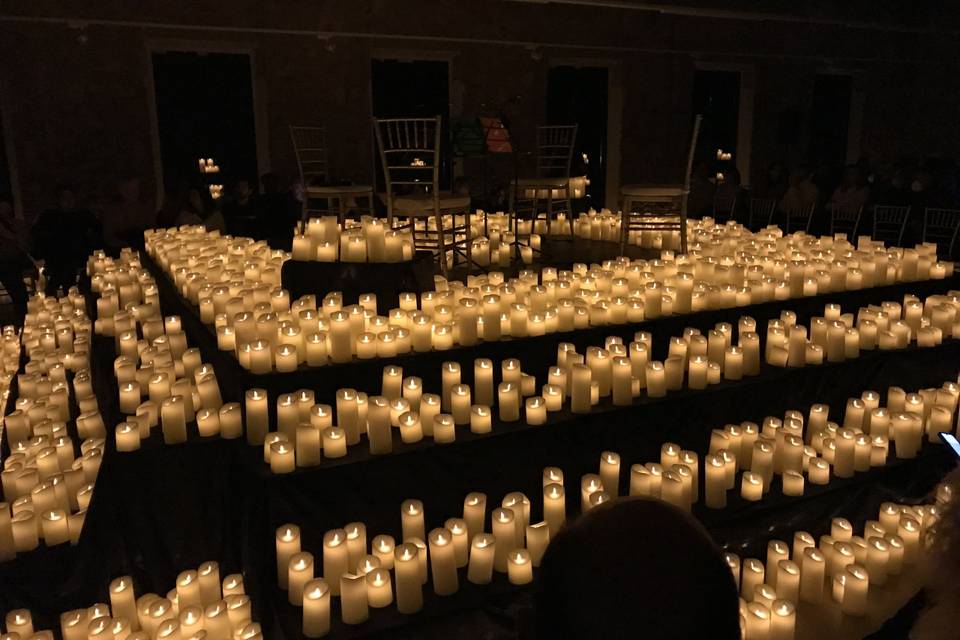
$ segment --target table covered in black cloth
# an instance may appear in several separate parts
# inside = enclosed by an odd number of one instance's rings
[[[578,510],[580,476],[597,471],[600,451],[612,450],[622,454],[622,493],[626,493],[628,465],[659,460],[660,445],[669,440],[702,454],[707,450],[710,430],[729,422],[754,421],[822,401],[841,413],[848,397],[872,388],[883,393],[890,384],[907,384],[911,389],[940,384],[956,376],[960,341],[952,340],[937,348],[868,353],[853,361],[796,369],[765,368],[760,376],[722,383],[703,391],[679,391],[658,399],[640,398],[632,407],[601,406],[586,416],[559,412],[541,427],[496,423],[492,435],[476,435],[461,427],[455,443],[438,446],[429,441],[404,445],[397,438],[393,455],[373,457],[360,444],[343,459],[326,459],[318,467],[275,476],[263,462],[262,449],[237,441],[198,438],[194,433],[189,445],[163,446],[157,433],[136,453],[107,455],[79,552],[88,555],[106,547],[112,552],[91,569],[100,575],[93,585],[105,585],[110,578],[128,572],[146,589],[167,588],[180,570],[215,557],[226,567],[242,567],[260,607],[259,619],[273,629],[271,638],[294,638],[299,614],[275,592],[274,528],[290,521],[301,526],[305,549],[320,554],[323,532],[357,520],[367,524],[368,540],[382,532],[399,537],[399,504],[406,498],[422,499],[430,528],[460,514],[465,494],[474,490],[488,493],[488,511],[509,491],[522,491],[532,500],[533,514],[540,514],[541,468],[550,465],[564,469],[570,514]],[[720,542],[750,553],[771,537],[791,535],[795,529],[821,530],[833,515],[844,515],[857,525],[875,516],[880,500],[923,495],[942,475],[950,459],[943,447],[931,444],[917,460],[893,460],[887,466],[821,487],[808,484],[803,498],[785,498],[776,484],[762,503],[747,503],[731,490],[727,509],[713,512],[698,505],[693,509]],[[505,586],[488,591],[472,589],[427,609],[421,616],[430,617],[461,608],[471,609],[511,591]],[[407,617],[390,611],[375,613],[378,623],[348,631],[348,637],[417,622],[419,616]]]
[[[342,291],[346,304],[354,304],[360,295],[368,293],[376,294],[379,314],[384,315],[397,305],[397,297],[400,292],[420,293],[434,288],[434,270],[435,259],[431,251],[419,251],[412,260],[394,263],[326,262],[287,260],[283,266],[281,276],[283,287],[290,292],[292,299],[308,294],[316,294],[319,303],[335,283],[336,289]]]
[[[197,307],[181,297],[164,271],[144,253],[142,262],[153,274],[157,282],[163,315],[179,315],[191,345],[200,348],[204,361],[213,364],[226,401],[241,401],[245,389],[260,388],[267,390],[271,398],[303,388],[315,390],[317,402],[332,404],[336,389],[351,388],[367,392],[380,389],[383,368],[390,363],[403,367],[405,376],[414,375],[422,378],[425,390],[439,389],[442,362],[460,361],[464,383],[471,384],[473,359],[485,357],[496,361],[513,357],[521,359],[525,372],[538,376],[538,384],[542,384],[547,368],[555,363],[558,342],[573,343],[582,354],[587,346],[603,345],[607,336],[618,336],[629,342],[637,331],[648,331],[653,335],[654,360],[666,357],[669,338],[681,335],[685,327],[699,328],[704,333],[720,322],[735,323],[740,316],[751,316],[757,321],[758,331],[765,332],[767,320],[780,317],[781,310],[794,310],[800,323],[807,323],[812,316],[822,315],[826,304],[839,303],[844,312],[854,312],[861,307],[886,301],[902,301],[904,295],[912,294],[922,298],[960,288],[960,274],[941,280],[929,280],[771,302],[740,307],[661,317],[643,322],[604,326],[518,339],[484,342],[468,347],[458,347],[448,350],[406,354],[387,359],[354,360],[350,363],[317,367],[302,366],[292,373],[253,374],[242,368],[233,353],[219,351],[214,328],[201,322]],[[271,413],[276,405],[271,402]]]
[[[564,469],[569,514],[578,510],[580,476],[596,472],[601,450],[621,453],[624,494],[629,464],[658,461],[661,443],[673,441],[702,455],[707,449],[710,430],[730,422],[753,421],[825,401],[838,419],[848,397],[898,384],[912,390],[956,378],[960,340],[949,340],[937,348],[865,352],[857,359],[815,367],[780,369],[764,365],[759,376],[721,383],[702,391],[681,390],[658,399],[640,398],[630,407],[599,406],[586,416],[557,412],[541,427],[494,422],[494,433],[481,436],[459,427],[455,444],[402,444],[396,434],[393,455],[373,458],[362,444],[343,458],[281,476],[270,474],[259,447],[248,447],[243,440],[202,439],[194,432],[186,445],[164,446],[157,431],[138,452],[118,454],[111,437],[79,545],[39,550],[0,565],[0,610],[28,606],[47,627],[56,626],[55,613],[105,600],[107,583],[119,574],[132,574],[139,592],[170,590],[179,571],[218,559],[222,574],[243,570],[256,606],[255,615],[271,639],[298,638],[299,611],[289,606],[275,586],[274,529],[288,521],[301,525],[305,549],[319,555],[323,532],[355,520],[367,524],[368,540],[381,532],[399,537],[399,504],[408,497],[424,501],[429,529],[460,513],[466,492],[487,492],[489,512],[508,491],[523,491],[531,500],[534,514],[540,514],[541,468],[550,465]],[[439,386],[439,363],[450,359],[467,363],[475,357],[521,357],[528,372],[540,376],[555,357],[557,341],[599,345],[607,334],[629,338],[639,328],[655,333],[657,355],[665,354],[665,341],[689,325],[704,330],[747,313],[761,325],[785,308],[797,311],[801,321],[821,313],[825,302],[841,302],[845,311],[914,293],[921,297],[958,286],[958,279],[914,283],[689,315],[451,350],[266,376],[253,376],[240,369],[233,357],[217,351],[215,337],[162,273],[156,272],[164,315],[180,314],[192,345],[201,346],[205,361],[214,362],[225,400],[239,400],[247,387],[262,386],[274,395],[304,387],[316,390],[319,402],[329,401],[337,388],[379,389],[382,366],[395,361],[407,374],[422,376],[428,388]],[[756,553],[765,540],[803,529],[821,533],[832,515],[844,515],[857,525],[874,516],[882,499],[922,496],[953,461],[942,447],[930,444],[916,460],[899,461],[819,488],[809,484],[803,498],[785,498],[776,485],[760,504],[741,501],[736,490],[729,492],[727,510],[693,509],[720,542],[745,553]],[[393,609],[374,612],[370,624],[336,631],[347,638],[381,633],[386,637],[418,637],[415,625],[465,609],[495,608],[516,613],[513,603],[525,596],[501,582],[487,589],[468,587],[449,598],[429,598],[424,613],[403,617]],[[93,348],[95,390],[108,428],[118,421],[111,338],[95,338]],[[466,383],[473,367],[465,366]]]

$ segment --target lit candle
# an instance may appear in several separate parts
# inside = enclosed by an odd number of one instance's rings
[[[187,437],[184,401],[184,397],[178,395],[164,398],[161,403],[161,409],[160,414],[164,443],[167,444],[176,444],[186,442]]]
[[[479,404],[491,406],[494,400],[493,393],[493,364],[491,360],[486,358],[479,358],[474,361],[474,389],[476,397],[475,400]]]
[[[519,390],[516,384],[507,382],[499,383],[498,390],[499,416],[501,421],[506,422],[511,422],[519,420]]]
[[[330,629],[330,600],[331,596],[328,584],[324,579],[320,578],[309,581],[304,587],[303,594],[303,635],[308,638],[319,638],[328,634]]]
[[[541,425],[545,423],[547,415],[546,402],[544,398],[540,396],[532,396],[525,399],[525,414],[527,425]]]
[[[418,547],[411,543],[405,543],[398,546],[395,551],[396,598],[398,612],[405,614],[411,614],[421,610],[423,605],[422,586],[420,575],[420,562],[418,558],[419,552]]]
[[[425,532],[425,521],[423,504],[420,500],[412,499],[408,499],[403,502],[401,506],[402,539],[406,540],[413,538],[423,539],[426,537]]]
[[[382,568],[376,568],[365,574],[368,601],[370,608],[383,608],[389,606],[393,601],[391,575],[389,570]]]
[[[742,478],[741,496],[746,500],[751,501],[759,501],[762,497],[763,493],[764,481],[763,477],[759,474],[747,471],[743,473]]]
[[[810,546],[804,549],[801,564],[800,587],[800,597],[802,601],[817,604],[822,602],[826,561],[824,554],[818,548]]]
[[[249,389],[245,395],[247,440],[248,444],[255,445],[262,444],[266,435],[268,428],[268,417],[267,392],[262,389]]]
[[[276,532],[276,546],[277,568],[278,583],[281,589],[286,589],[288,584],[288,568],[291,557],[296,553],[300,552],[301,546],[300,529],[296,525],[288,524],[278,528]]]
[[[840,576],[836,576],[835,580],[841,578],[842,590],[841,611],[847,615],[860,617],[866,615],[868,602],[869,577],[866,569],[858,564],[849,564]]]
[[[346,435],[343,429],[339,427],[328,427],[322,431],[323,454],[328,458],[337,458],[346,456],[347,452],[347,442]]]
[[[645,376],[647,393],[649,397],[662,397],[666,395],[666,383],[664,367],[663,363],[656,361],[650,361],[645,366]]]
[[[466,566],[468,562],[469,552],[469,540],[467,526],[466,522],[462,519],[456,518],[451,518],[446,520],[444,527],[449,530],[452,536],[456,567],[459,569]]]
[[[715,454],[706,457],[705,470],[705,503],[708,508],[715,509],[726,508],[726,493],[727,489],[726,478],[727,475],[725,462],[722,455]]]
[[[455,593],[458,589],[458,582],[454,550],[451,532],[443,527],[431,531],[429,537],[429,545],[432,575],[434,590],[437,595],[449,595]]]
[[[795,602],[785,598],[774,600],[771,606],[770,640],[793,640],[795,636],[796,622],[796,607]]]
[[[334,529],[324,533],[323,544],[323,577],[330,587],[331,595],[340,596],[340,577],[349,571],[349,556],[346,541],[346,532],[342,529]]]
[[[497,542],[494,555],[494,567],[498,572],[507,573],[507,554],[517,546],[515,516],[513,510],[502,508],[494,509],[491,517],[493,534]]]
[[[489,433],[492,429],[491,411],[489,406],[476,404],[471,407],[470,420],[470,424],[471,432],[476,433]]]
[[[582,364],[573,364],[570,370],[571,388],[571,412],[576,413],[588,413],[591,409],[591,392],[592,374],[590,368]]]
[[[526,549],[515,549],[508,554],[508,579],[511,584],[522,585],[531,583],[533,579],[532,564],[530,554]]]
[[[387,535],[379,535],[374,537],[371,544],[371,548],[374,556],[379,559],[381,567],[389,570],[394,567],[394,552],[396,547],[394,537]]]
[[[471,492],[465,497],[463,508],[463,520],[465,521],[470,539],[472,540],[477,533],[483,532],[484,526],[486,507],[486,494],[478,492]]]
[[[493,535],[481,532],[475,534],[472,538],[467,577],[468,581],[474,584],[484,585],[491,583],[494,563],[496,540]]]
[[[399,420],[399,424],[401,439],[404,443],[414,443],[422,440],[424,433],[420,416],[417,412],[408,411],[400,415]]]
[[[288,587],[288,600],[291,605],[298,606],[302,606],[304,599],[304,589],[306,584],[314,578],[314,559],[312,554],[308,552],[298,552],[291,557],[289,562]]]

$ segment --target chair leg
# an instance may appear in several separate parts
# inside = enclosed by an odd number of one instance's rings
[[[442,275],[446,278],[447,274],[446,236],[443,224],[442,216],[439,212],[435,214],[435,219],[437,226],[437,241],[441,271]]]

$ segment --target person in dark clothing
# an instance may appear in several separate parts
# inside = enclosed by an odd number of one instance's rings
[[[291,246],[294,226],[299,218],[300,210],[292,197],[281,189],[279,177],[273,173],[268,173],[261,176],[262,191],[253,199],[253,206],[256,213],[256,221],[252,236],[257,239],[266,239],[272,247],[289,250]]]
[[[56,192],[56,206],[41,213],[34,228],[35,256],[44,260],[48,291],[55,292],[60,286],[65,290],[76,283],[78,275],[83,271],[88,256],[100,244],[101,233],[100,226],[95,217],[90,211],[78,206],[75,191],[70,185],[60,185]]]
[[[0,281],[11,300],[15,315],[14,320],[16,324],[22,324],[26,311],[28,292],[23,278],[25,273],[33,270],[33,264],[28,251],[28,231],[26,223],[22,216],[17,216],[11,198],[0,194]]]
[[[660,640],[737,640],[741,637],[737,587],[721,552],[704,529],[691,515],[662,501],[640,498],[624,498],[594,507],[578,520],[569,524],[550,542],[541,564],[534,601],[536,638],[656,638]]]
[[[228,233],[235,235],[249,235],[248,230],[254,222],[255,214],[255,195],[247,179],[240,179],[235,183],[233,188],[227,196],[226,201],[223,206],[223,213]]]

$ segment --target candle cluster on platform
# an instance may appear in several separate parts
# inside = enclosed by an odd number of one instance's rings
[[[0,478],[3,500],[0,504],[0,561],[12,560],[18,553],[30,552],[42,545],[49,547],[78,542],[103,457],[106,431],[93,387],[89,365],[89,354],[92,325],[86,314],[84,298],[73,288],[62,298],[35,296],[28,300],[25,321],[19,339],[11,330],[4,333],[4,359],[19,359],[21,342],[27,357],[22,373],[17,375],[18,393],[11,412],[3,420],[3,435],[10,452],[4,460]]]
[[[310,218],[305,225],[299,222],[294,232],[292,246],[292,259],[297,261],[394,263],[413,259],[413,237],[409,227],[402,229],[390,229],[384,220],[368,217],[362,218],[358,221],[348,220],[341,226],[336,217]]]
[[[841,615],[860,618],[867,615],[875,592],[905,573],[916,572],[925,561],[931,533],[948,486],[940,486],[937,504],[919,505],[903,505],[887,502],[881,505],[877,519],[867,520],[860,535],[855,535],[851,523],[843,518],[832,518],[830,532],[817,538],[805,531],[795,531],[792,540],[769,540],[765,558],[743,558],[728,552],[725,556],[740,593],[740,621],[745,640],[793,640],[798,620],[798,612],[821,616],[830,608],[840,609]],[[807,609],[798,609],[801,602],[807,605]]]
[[[116,578],[104,589],[109,601],[97,603],[85,608],[69,610],[60,614],[59,637],[64,640],[264,640],[260,624],[252,621],[252,600],[246,593],[243,575],[231,574],[221,578],[218,562],[208,561],[198,567],[180,573],[173,588],[166,594],[142,593],[138,595],[133,578],[129,575]],[[24,608],[6,613],[6,635],[0,636],[6,640],[53,640],[53,631],[35,630],[32,613]]]
[[[735,225],[705,228],[705,237],[686,256],[664,251],[658,260],[611,259],[598,266],[576,265],[569,271],[545,268],[541,272],[525,271],[507,281],[501,272],[469,277],[465,283],[437,278],[437,289],[420,294],[400,293],[396,305],[386,316],[378,316],[376,296],[362,295],[357,305],[346,305],[341,294],[307,295],[291,303],[289,294],[279,286],[280,267],[288,255],[248,238],[231,238],[193,227],[146,232],[147,250],[172,279],[183,296],[199,308],[202,321],[215,326],[221,349],[235,352],[242,365],[256,372],[285,371],[294,366],[291,347],[297,347],[296,366],[347,362],[356,358],[392,357],[396,354],[446,349],[508,338],[523,338],[596,326],[637,322],[668,315],[723,308],[915,280],[943,278],[952,273],[952,263],[938,263],[930,247],[891,250],[866,240],[856,249],[844,240],[797,235],[782,237],[773,231],[754,235]],[[292,345],[280,359],[276,351],[284,344]]]

